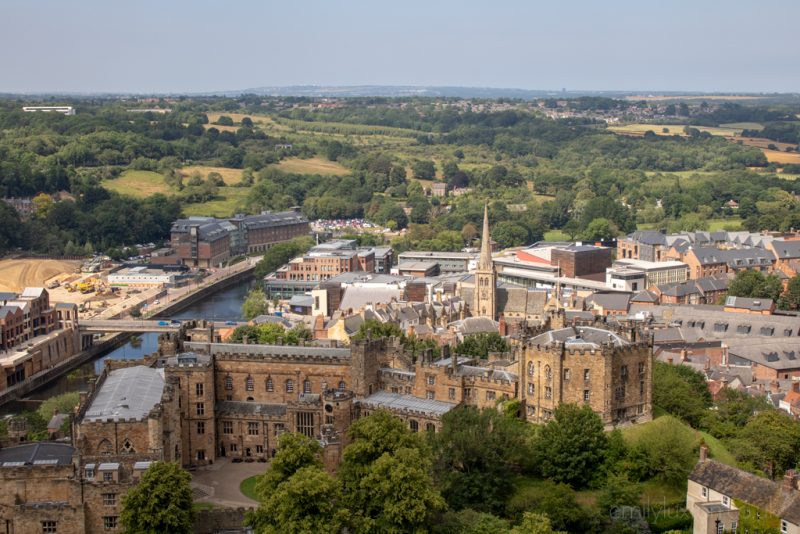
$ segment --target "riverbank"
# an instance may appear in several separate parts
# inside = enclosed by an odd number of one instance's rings
[[[105,344],[102,349],[95,349],[94,353],[75,360],[70,368],[62,371],[60,375],[40,384],[19,397],[20,401],[10,401],[0,408],[0,415],[17,413],[30,408],[31,403],[22,402],[23,399],[41,401],[71,391],[87,391],[93,378],[103,370],[105,359],[141,359],[157,350],[158,333],[146,333],[139,335],[124,334],[124,337],[117,337],[118,344]],[[165,311],[159,311],[159,318],[182,320],[204,319],[216,321],[237,321],[242,319],[241,306],[250,288],[252,278],[246,278],[221,286],[215,286],[217,290],[209,292],[207,289],[190,300],[177,303],[165,303]],[[170,308],[169,304],[179,304]]]

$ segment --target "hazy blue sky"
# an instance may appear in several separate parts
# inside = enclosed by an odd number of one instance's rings
[[[798,48],[799,0],[553,0],[549,1],[385,0],[157,0],[0,0],[0,91],[23,92],[61,91],[176,92],[227,90],[280,85],[452,85],[538,89],[679,90],[724,91],[800,91]]]

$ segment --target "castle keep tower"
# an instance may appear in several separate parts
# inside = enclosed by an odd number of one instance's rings
[[[496,312],[496,273],[492,259],[488,215],[488,205],[485,205],[483,227],[481,238],[481,253],[475,273],[475,284],[473,300],[472,316],[488,317],[495,320]]]

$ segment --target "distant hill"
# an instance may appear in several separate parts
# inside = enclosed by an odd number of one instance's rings
[[[239,91],[221,93],[232,96],[243,94],[253,94],[265,96],[328,97],[411,97],[415,96],[432,97],[485,98],[489,99],[506,98],[529,100],[541,98],[589,96],[597,96],[618,97],[641,93],[630,91],[575,91],[553,90],[535,90],[508,88],[469,87],[451,86],[387,86],[375,85],[353,86],[309,86],[258,87]]]

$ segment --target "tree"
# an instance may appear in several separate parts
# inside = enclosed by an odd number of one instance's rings
[[[562,404],[554,410],[554,418],[542,428],[536,444],[535,454],[542,475],[557,482],[563,482],[577,489],[586,486],[592,479],[595,473],[595,468],[603,463],[607,444],[602,421],[587,405],[579,407],[574,404]]]
[[[700,422],[706,411],[711,405],[711,395],[708,389],[704,376],[690,367],[681,365],[671,365],[655,361],[653,369],[653,392],[652,401],[654,405],[683,420],[695,428],[699,426]]]
[[[217,119],[216,123],[217,125],[228,126],[233,126],[234,122],[232,118],[228,116],[222,115]]]
[[[435,176],[435,165],[433,161],[427,160],[417,160],[412,163],[412,171],[415,178],[429,180],[433,179]]]
[[[457,512],[451,511],[446,512],[432,528],[433,534],[501,534],[507,532],[509,526],[507,521],[489,513],[480,512],[470,509],[464,509]]]
[[[34,210],[33,211],[33,216],[38,219],[43,220],[48,218],[54,207],[55,203],[52,197],[45,193],[38,193],[32,200]]]
[[[437,482],[452,509],[469,507],[480,511],[501,512],[512,486],[513,476],[528,462],[531,455],[531,442],[529,428],[521,420],[501,414],[495,409],[479,410],[473,407],[461,407],[444,414],[442,431],[433,436],[434,462],[434,471]]]
[[[213,171],[208,173],[207,178],[208,182],[214,185],[219,187],[223,187],[226,185],[222,176],[219,172]]]
[[[789,282],[785,293],[779,298],[778,305],[779,309],[795,311],[800,310],[800,275],[795,275]]]
[[[529,236],[528,230],[522,225],[516,222],[510,221],[502,221],[496,225],[492,231],[492,236],[502,248],[514,247],[526,244],[528,240]]]
[[[595,218],[587,226],[579,235],[580,239],[584,241],[600,241],[609,240],[617,236],[619,232],[619,230],[612,222],[605,218]]]
[[[484,332],[463,337],[463,340],[454,349],[457,354],[471,356],[483,359],[487,359],[490,352],[506,352],[510,351],[510,345],[496,332]]]
[[[516,526],[509,531],[509,534],[566,534],[565,532],[555,531],[548,516],[544,514],[531,512],[526,512],[520,525]]]
[[[275,270],[289,261],[293,258],[306,252],[314,245],[313,240],[309,237],[298,237],[287,242],[279,243],[269,248],[256,266],[254,274],[256,278],[262,278]]]
[[[461,234],[465,244],[470,245],[473,241],[478,235],[478,231],[475,225],[471,223],[467,223],[462,227]]]
[[[354,532],[404,532],[415,531],[426,525],[428,513],[444,509],[444,501],[434,486],[430,473],[431,467],[430,452],[418,435],[410,432],[403,422],[386,411],[378,411],[355,422],[347,431],[351,443],[344,451],[338,477],[343,487],[343,501],[353,514]]]
[[[686,479],[696,460],[695,450],[696,440],[692,429],[674,417],[668,416],[662,416],[649,425],[642,429],[635,444],[631,447],[628,460],[628,472],[630,476],[638,480],[653,478],[678,487],[685,483]]]
[[[514,519],[521,519],[525,512],[535,512],[545,514],[550,518],[553,528],[575,532],[586,532],[590,530],[587,525],[589,518],[587,513],[581,508],[576,499],[576,492],[566,484],[546,480],[539,483],[521,486],[508,501],[506,508],[507,515]]]
[[[598,497],[598,506],[605,514],[613,509],[622,506],[627,506],[634,507],[640,504],[641,489],[638,484],[631,482],[625,474],[610,474],[607,478],[605,483]]]
[[[353,340],[373,339],[379,339],[385,337],[402,337],[403,333],[399,326],[396,323],[390,322],[383,323],[375,319],[368,319],[361,324],[358,331],[352,337]]]
[[[261,288],[253,288],[248,294],[242,306],[242,314],[246,320],[268,313],[269,309],[269,303],[265,294]]]
[[[248,515],[247,522],[259,534],[277,534],[281,533],[302,534],[310,532],[328,534],[339,534],[346,524],[347,512],[340,506],[340,488],[336,480],[318,466],[306,466],[299,469],[284,481],[277,485],[273,491],[267,495],[262,495],[262,501],[257,510]]]
[[[768,298],[776,302],[783,291],[783,287],[781,282],[777,275],[770,273],[765,276],[761,271],[746,269],[737,273],[735,278],[730,284],[728,290],[728,295],[731,296],[755,298]]]
[[[768,410],[755,415],[740,432],[738,438],[731,440],[733,450],[738,461],[748,466],[752,469],[762,471],[773,479],[783,476],[786,470],[794,466],[800,450],[800,426],[789,416],[777,410]]]
[[[133,534],[188,533],[192,533],[194,516],[192,491],[190,487],[191,476],[176,463],[164,462],[155,462],[145,472],[138,483],[130,489],[123,499],[122,504],[121,521],[124,532]]]
[[[340,494],[338,483],[323,470],[322,448],[319,442],[298,433],[284,433],[279,437],[277,451],[266,473],[257,480],[255,490],[261,502],[257,510],[248,514],[247,521],[258,533],[301,532],[321,532],[334,534],[341,531],[347,515],[339,504]]]

